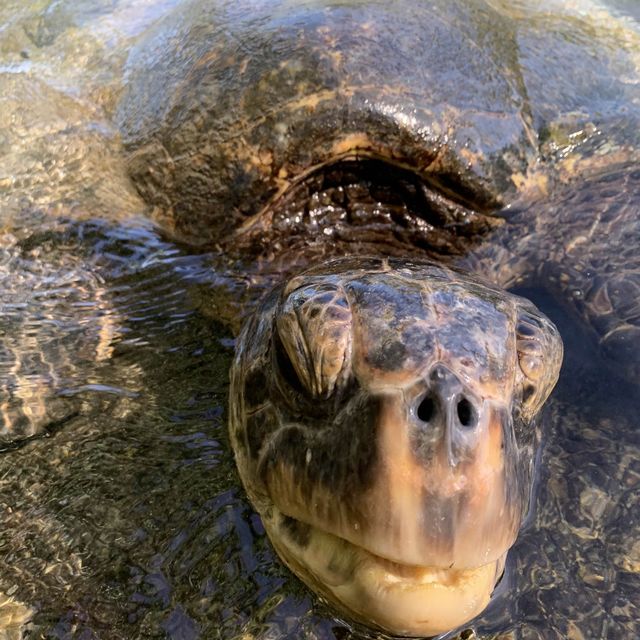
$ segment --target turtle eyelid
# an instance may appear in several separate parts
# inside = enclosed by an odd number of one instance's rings
[[[519,307],[516,328],[516,347],[519,369],[521,373],[522,402],[526,412],[532,415],[536,413],[555,385],[559,374],[563,353],[562,341],[555,325],[536,309],[529,305]]]
[[[295,290],[283,301],[275,322],[275,333],[280,341],[280,350],[287,353],[291,368],[295,370],[299,385],[309,396],[319,399],[327,399],[344,381],[345,376],[348,371],[351,351],[351,311],[343,291],[333,286],[319,286],[315,284]],[[282,365],[292,381],[293,374],[283,359]]]

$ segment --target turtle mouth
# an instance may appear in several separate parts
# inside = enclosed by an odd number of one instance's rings
[[[413,247],[425,254],[460,255],[502,221],[491,213],[496,207],[486,203],[485,194],[475,194],[466,186],[456,184],[451,178],[422,173],[395,161],[363,151],[346,153],[311,168],[289,183],[273,197],[266,207],[243,227],[242,236],[261,237],[268,246],[272,246],[275,238],[285,245],[303,237],[308,244],[311,230],[315,242],[327,241],[348,243],[351,251],[381,249],[383,253],[405,255],[408,247]]]
[[[495,561],[471,569],[463,569],[405,564],[382,557],[360,546],[308,524],[285,515],[274,506],[262,520],[274,546],[289,568],[328,599],[338,610],[363,623],[389,632],[411,636],[431,636],[446,632],[466,623],[481,612],[488,604],[492,591],[502,575],[506,554]]]

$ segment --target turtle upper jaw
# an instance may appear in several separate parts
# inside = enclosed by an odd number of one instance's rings
[[[506,553],[496,560],[475,568],[459,569],[403,564],[380,557],[364,548],[332,534],[285,516],[274,505],[263,517],[263,523],[277,551],[292,571],[306,582],[312,585],[340,610],[357,620],[393,633],[411,636],[431,636],[445,632],[464,624],[480,613],[487,605],[495,585],[502,575]]]

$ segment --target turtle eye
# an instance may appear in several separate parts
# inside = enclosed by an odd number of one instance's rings
[[[274,349],[275,357],[279,372],[284,380],[290,385],[292,389],[298,393],[304,393],[305,391],[304,387],[296,370],[286,350],[278,333],[275,334],[274,341]]]
[[[538,411],[552,390],[558,378],[563,352],[562,342],[555,326],[540,312],[528,302],[519,309],[516,330],[516,347],[521,378],[522,401],[525,414],[532,416]]]
[[[289,294],[281,305],[276,320],[276,339],[274,345],[281,375],[296,389],[305,390],[314,398],[328,398],[348,374],[351,352],[351,312],[344,291],[332,285],[323,284],[303,286]]]

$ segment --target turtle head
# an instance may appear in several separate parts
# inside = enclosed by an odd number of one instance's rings
[[[537,437],[535,418],[558,377],[563,347],[554,325],[528,301],[481,283],[471,277],[431,264],[351,259],[304,272],[273,293],[243,332],[232,372],[231,432],[241,475],[274,545],[287,564],[305,581],[354,617],[397,634],[429,635],[447,631],[469,620],[484,608],[503,569],[506,552],[513,543],[528,507]]]

